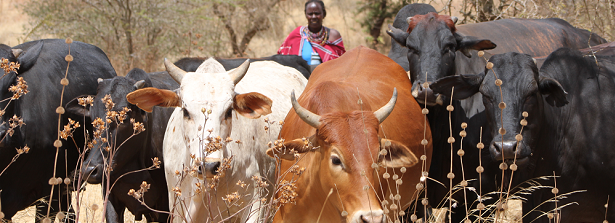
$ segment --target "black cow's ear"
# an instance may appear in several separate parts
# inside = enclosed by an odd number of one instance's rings
[[[482,74],[470,75],[457,75],[444,77],[437,80],[430,85],[430,87],[434,92],[442,94],[450,97],[452,87],[454,87],[453,95],[453,99],[462,100],[467,98],[479,92],[480,87],[482,84],[485,74],[481,73]]]
[[[566,98],[567,93],[558,81],[554,79],[545,77],[540,77],[539,89],[541,94],[546,95],[545,99],[548,104],[552,106],[561,107],[569,103]]]
[[[34,66],[39,56],[43,46],[43,41],[39,41],[39,42],[29,48],[25,50],[25,52],[20,53],[18,59],[17,57],[17,61],[20,63],[20,67],[17,74],[25,72]]]
[[[389,24],[389,26],[388,24],[389,30],[386,31],[388,35],[390,35],[393,40],[399,44],[404,47],[406,47],[406,43],[408,36],[409,38],[409,33],[397,28],[396,28]]]
[[[463,53],[466,57],[470,58],[471,57],[470,50],[485,50],[494,49],[497,45],[491,41],[490,40],[482,39],[477,39],[476,37],[462,36],[458,34],[454,34],[457,41],[457,50]]]
[[[67,115],[73,115],[77,117],[83,117],[90,118],[90,108],[91,106],[87,103],[83,103],[86,105],[84,106],[79,104],[79,99],[85,99],[89,97],[91,98],[95,98],[95,95],[82,95],[73,99],[66,104],[65,109]]]

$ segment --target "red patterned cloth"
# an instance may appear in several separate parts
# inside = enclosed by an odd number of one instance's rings
[[[337,58],[346,52],[343,43],[341,36],[340,38],[331,42],[327,40],[323,46],[317,43],[311,43],[312,47],[320,56],[322,63]],[[302,35],[301,30],[303,26],[299,26],[288,35],[284,42],[280,47],[277,53],[285,55],[297,55],[301,56],[301,50],[303,46],[304,39],[307,39],[307,37]]]

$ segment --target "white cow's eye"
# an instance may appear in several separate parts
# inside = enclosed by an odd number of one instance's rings
[[[228,119],[232,117],[232,113],[233,109],[231,108],[230,108],[226,111],[225,115],[225,119]]]
[[[182,109],[184,118],[190,118],[190,115],[187,109],[183,108]]]

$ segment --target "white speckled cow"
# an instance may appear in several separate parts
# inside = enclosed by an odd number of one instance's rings
[[[268,142],[276,140],[281,127],[278,122],[283,120],[292,106],[288,98],[291,91],[302,92],[308,82],[297,70],[268,61],[251,63],[247,61],[239,67],[227,72],[216,60],[208,59],[194,72],[185,72],[165,59],[166,70],[182,85],[178,90],[172,91],[153,88],[147,88],[135,91],[127,96],[128,101],[149,112],[153,106],[176,107],[167,127],[164,140],[164,163],[168,186],[171,210],[176,214],[175,219],[191,222],[220,221],[230,217],[245,222],[256,222],[262,210],[260,199],[267,193],[252,184],[252,176],[258,176],[270,181],[267,196],[271,196],[275,165],[274,160],[267,156]],[[229,169],[219,174],[219,167],[224,167],[224,159],[232,157]],[[235,193],[240,194],[240,199],[232,199],[230,204],[227,195]],[[208,185],[218,180],[218,184],[213,191]],[[210,152],[212,146],[222,146],[218,151]],[[247,185],[237,184],[240,180]]]

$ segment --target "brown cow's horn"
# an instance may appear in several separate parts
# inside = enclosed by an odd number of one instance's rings
[[[144,84],[145,86],[145,80],[140,80],[138,81],[133,85],[137,88],[135,89],[139,89],[143,88]]]
[[[302,107],[298,102],[295,96],[294,89],[291,93],[291,99],[292,105],[295,111],[302,120],[311,126],[317,129],[320,125],[320,116],[311,112],[308,110]]]
[[[412,17],[407,17],[406,21],[407,21],[408,24],[410,24],[412,20]]]
[[[451,17],[452,22],[453,20],[453,24],[456,24],[458,21],[458,17],[452,16]]]
[[[376,111],[375,110],[374,114],[381,124],[387,117],[388,117],[393,110],[394,107],[397,99],[397,91],[395,87],[394,90],[393,95],[392,97],[388,103]]]
[[[236,84],[244,77],[244,76],[247,72],[248,69],[250,65],[250,62],[248,58],[247,60],[234,70],[230,71],[229,74],[235,85]]]
[[[12,49],[12,52],[15,57],[15,58],[19,57],[19,55],[24,51],[21,49]]]
[[[178,67],[165,58],[164,60],[164,64],[167,71],[170,75],[176,82],[181,84],[181,82],[184,76],[187,72]]]

